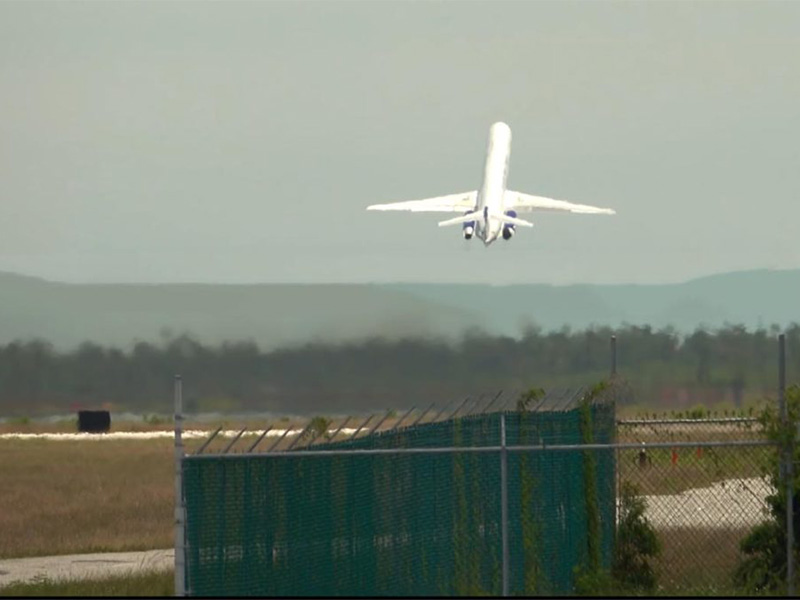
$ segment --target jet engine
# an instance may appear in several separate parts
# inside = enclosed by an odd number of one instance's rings
[[[503,239],[507,241],[511,239],[514,234],[515,230],[515,225],[506,223],[503,227],[502,234]],[[513,210],[508,210],[505,214],[510,217],[515,218],[517,217],[517,213]]]
[[[468,221],[463,224],[463,233],[464,239],[469,240],[471,239],[474,233],[475,229],[475,221]],[[469,211],[464,214],[469,214]]]

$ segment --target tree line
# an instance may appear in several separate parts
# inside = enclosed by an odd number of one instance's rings
[[[139,342],[126,349],[104,347],[88,341],[70,351],[57,351],[43,340],[16,341],[0,347],[0,409],[4,416],[68,412],[78,407],[168,413],[172,410],[172,380],[175,373],[183,375],[186,412],[225,411],[251,411],[302,414],[332,414],[391,408],[425,407],[432,402],[442,403],[464,395],[528,389],[532,387],[570,387],[595,382],[608,375],[611,366],[610,337],[617,335],[618,370],[634,391],[631,402],[671,409],[685,405],[728,403],[732,408],[756,396],[775,395],[777,384],[777,327],[748,331],[744,326],[730,325],[714,330],[699,329],[685,336],[670,328],[658,330],[632,325],[614,329],[602,327],[578,331],[568,329],[546,332],[529,327],[518,337],[495,336],[479,332],[465,334],[458,340],[419,338],[392,340],[377,338],[348,343],[314,342],[263,352],[254,342],[242,341],[206,346],[186,334],[157,343]],[[800,377],[800,324],[786,328],[789,381]]]

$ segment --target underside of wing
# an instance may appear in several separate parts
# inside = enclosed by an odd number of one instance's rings
[[[515,209],[519,211],[562,211],[583,214],[607,214],[612,215],[617,213],[612,209],[580,204],[538,196],[531,195],[512,191],[506,191],[505,202],[505,207]]]
[[[471,210],[475,207],[477,194],[476,190],[462,193],[424,199],[407,201],[385,204],[379,204],[368,206],[366,210],[399,211],[426,212],[462,212]]]

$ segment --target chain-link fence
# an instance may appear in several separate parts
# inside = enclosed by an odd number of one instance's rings
[[[248,438],[244,430],[227,439],[215,433],[182,461],[187,521],[185,582],[187,593],[194,595],[519,595],[608,593],[731,594],[770,591],[743,586],[743,541],[771,519],[768,497],[776,492],[768,472],[777,462],[778,450],[753,419],[658,420],[614,421],[613,405],[584,388],[503,402],[491,394],[479,402],[460,400],[447,407],[371,417],[275,424]]]
[[[754,592],[740,588],[735,574],[745,558],[741,551],[741,543],[760,524],[769,518],[767,497],[776,492],[767,473],[768,466],[777,459],[777,446],[764,440],[761,428],[755,419],[725,419],[620,420],[617,431],[619,442],[641,446],[617,450],[619,490],[624,481],[633,485],[646,504],[645,515],[655,531],[660,544],[660,552],[652,561],[657,582],[662,589],[676,593],[735,593]]]
[[[613,550],[614,514],[614,452],[520,452],[524,448],[611,442],[614,433],[613,406],[585,401],[576,409],[585,392],[536,397],[537,404],[552,407],[548,412],[474,412],[470,414],[382,430],[358,437],[360,426],[348,440],[334,441],[343,428],[326,431],[333,441],[314,445],[311,424],[299,430],[283,452],[272,450],[288,436],[286,429],[264,454],[233,454],[231,441],[218,453],[208,453],[209,443],[184,460],[183,485],[186,501],[186,588],[193,595],[448,595],[570,593],[576,564],[610,568]]]

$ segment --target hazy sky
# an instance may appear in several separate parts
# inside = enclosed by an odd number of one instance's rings
[[[342,282],[391,281],[464,282],[670,282],[738,268],[800,268],[800,2],[249,2],[4,2],[0,2],[0,269],[65,281]],[[443,215],[366,212],[365,205],[471,190],[480,184],[489,125],[503,119],[513,130],[509,188],[618,210],[616,217],[533,213],[536,227],[488,247],[462,241],[460,228],[436,228]]]

